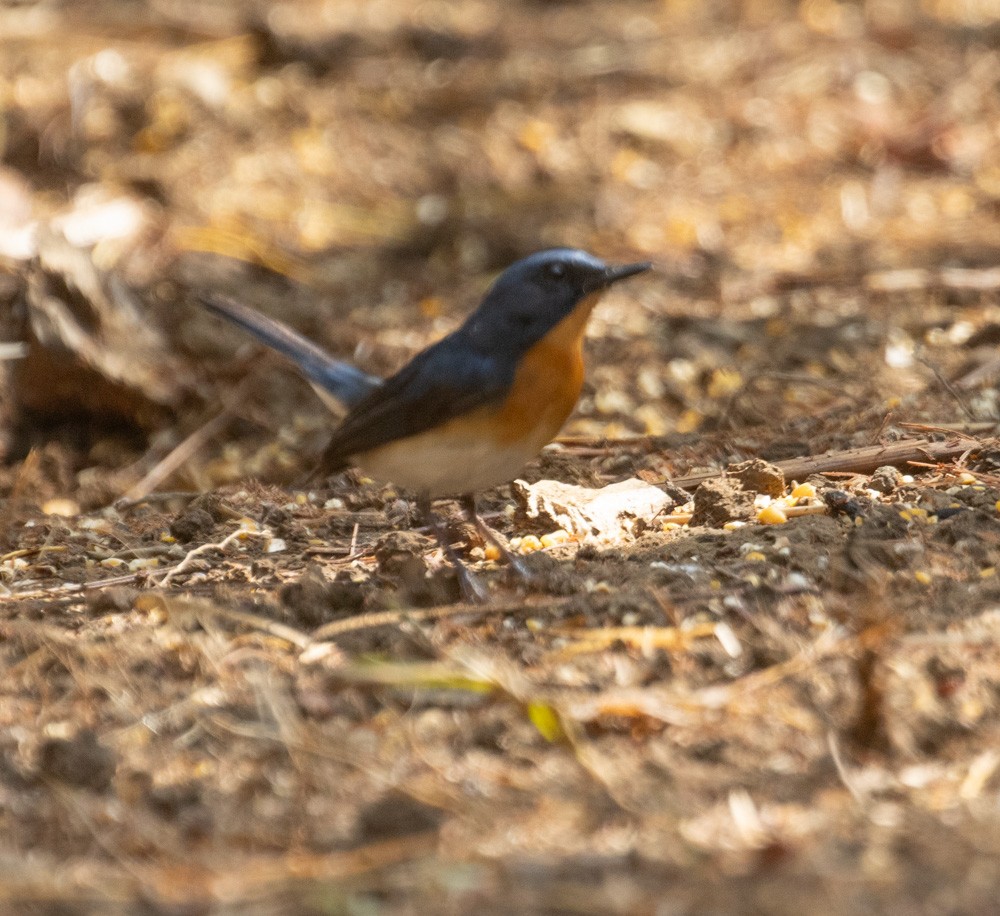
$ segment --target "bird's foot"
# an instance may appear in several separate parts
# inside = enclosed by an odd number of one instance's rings
[[[530,584],[537,581],[537,575],[528,565],[526,560],[521,556],[516,554],[510,553],[508,557],[511,567],[520,578],[526,583]]]
[[[462,598],[466,602],[476,604],[489,603],[490,595],[488,588],[468,567],[458,555],[451,543],[445,526],[433,511],[430,501],[425,498],[418,502],[419,510],[429,526],[445,556],[456,572]]]
[[[461,561],[452,562],[458,578],[460,592],[464,601],[471,604],[485,604],[490,602],[490,592],[480,578]]]
[[[481,518],[471,497],[465,497],[462,502],[468,518],[483,539],[495,547],[517,576],[523,581],[529,584],[535,580],[535,573],[531,570],[523,556],[513,552],[503,535],[493,529]]]

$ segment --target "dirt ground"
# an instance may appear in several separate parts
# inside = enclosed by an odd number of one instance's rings
[[[6,4],[0,11],[0,912],[55,914],[412,914],[996,913],[1000,889],[1000,361],[1000,6],[951,0],[672,2],[632,0],[192,2],[188,0]],[[292,368],[194,305],[194,293],[220,290],[280,318],[367,372],[386,373],[456,325],[504,265],[550,245],[579,245],[611,261],[652,259],[655,270],[608,293],[590,323],[587,388],[561,439],[524,470],[524,482],[480,495],[485,518],[522,549],[533,578],[519,580],[445,503],[455,546],[490,590],[490,603],[471,607],[405,494],[355,473],[305,482],[334,420]],[[625,481],[652,510],[581,521],[580,495],[550,481],[598,490]]]

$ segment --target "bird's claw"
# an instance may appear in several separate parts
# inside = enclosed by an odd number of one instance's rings
[[[485,604],[489,602],[490,598],[489,590],[481,580],[464,564],[460,563],[454,566],[458,579],[461,594],[464,601],[471,604]]]

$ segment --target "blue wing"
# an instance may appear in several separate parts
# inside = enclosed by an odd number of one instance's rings
[[[198,294],[198,300],[205,308],[243,328],[273,349],[293,360],[306,377],[346,407],[353,408],[382,386],[384,380],[367,374],[350,364],[334,358],[319,347],[284,324],[231,299],[217,294]]]
[[[484,405],[501,400],[513,384],[514,361],[480,352],[460,329],[422,352],[354,407],[334,433],[321,462],[320,472],[331,473],[344,467],[352,457],[393,441],[420,433]]]

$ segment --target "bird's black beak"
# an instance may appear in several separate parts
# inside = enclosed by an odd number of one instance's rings
[[[583,290],[585,294],[589,294],[600,291],[619,281],[649,270],[652,266],[652,262],[643,262],[619,266],[608,266],[601,270],[595,270],[586,277],[583,284]]]
[[[650,270],[652,266],[652,262],[642,262],[620,266],[612,266],[605,269],[603,283],[604,286],[609,286],[614,283],[627,278]]]

